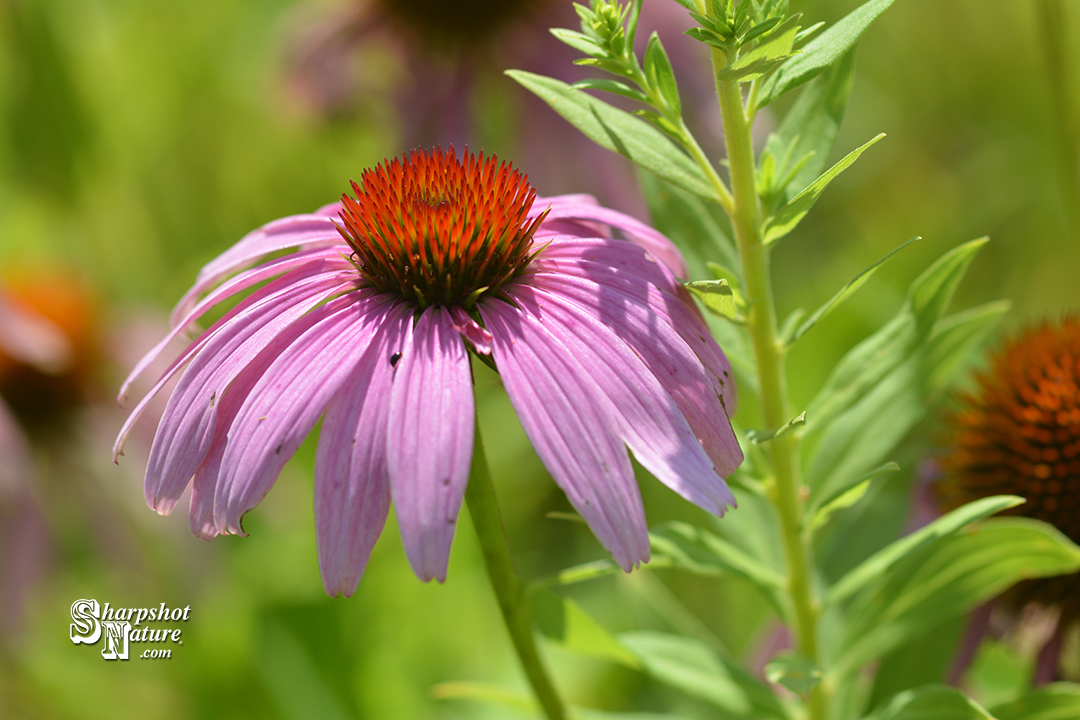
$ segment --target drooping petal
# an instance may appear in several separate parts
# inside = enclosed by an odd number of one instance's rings
[[[615,331],[616,335],[630,345],[674,400],[721,476],[730,476],[742,462],[743,456],[732,428],[722,387],[718,388],[700,358],[672,326],[672,322],[686,322],[686,317],[671,319],[671,298],[664,298],[660,290],[642,283],[629,287],[606,283],[603,275],[588,278],[566,273],[537,272],[529,277],[530,285],[559,296],[565,302],[572,302],[584,319],[593,318]]]
[[[217,404],[236,375],[276,337],[290,325],[326,299],[352,284],[352,280],[335,272],[306,277],[290,275],[280,278],[253,295],[235,315],[207,339],[190,363],[170,397],[153,442],[147,468],[145,490],[147,503],[161,514],[169,514],[192,476],[209,452],[214,436],[218,411]]]
[[[295,247],[304,250],[330,246],[340,246],[343,252],[348,256],[348,250],[330,217],[317,214],[306,214],[286,217],[273,221],[250,233],[201,269],[194,284],[176,305],[170,317],[170,324],[176,327],[195,304],[200,295],[231,274],[247,268],[268,254]]]
[[[548,199],[551,209],[544,224],[566,220],[603,223],[622,232],[628,240],[637,244],[645,249],[656,258],[666,264],[676,276],[684,278],[690,276],[685,260],[672,241],[651,227],[626,214],[606,208],[587,200],[568,200],[564,198],[575,196],[564,196],[558,203]],[[543,237],[543,226],[540,227],[537,237]]]
[[[284,276],[278,284],[273,283],[257,291],[229,311],[194,340],[167,368],[155,384],[140,401],[128,416],[119,433],[113,447],[113,462],[122,454],[124,442],[135,423],[152,400],[175,374],[185,367],[189,360],[199,352],[208,341],[229,325],[238,317],[249,310],[254,303],[261,301],[277,289],[284,288],[291,283],[304,281],[313,276],[323,275],[330,281],[337,275],[336,289],[343,289],[355,284],[355,276],[342,276],[339,263],[324,259],[320,261],[307,262],[293,269],[285,280]],[[148,363],[156,357],[165,344],[160,342],[143,360]],[[135,378],[136,372],[128,380],[128,384]],[[171,334],[165,340],[171,340],[175,335]],[[126,391],[126,386],[121,392],[121,399]]]
[[[324,416],[315,463],[315,496],[314,509],[319,561],[324,586],[328,594],[349,596],[355,591],[388,515],[391,496],[387,457],[387,422],[389,411],[391,382],[395,368],[392,359],[402,351],[411,318],[411,309],[400,305],[391,309],[358,363],[330,403]]]
[[[384,296],[356,291],[316,308],[277,335],[271,345],[250,362],[237,377],[237,384],[244,388],[253,376],[257,377],[227,429],[219,427],[215,434],[227,433],[214,498],[214,521],[218,532],[241,533],[241,517],[263,498],[284,466],[322,414],[330,400],[352,370],[371,338],[376,321],[392,302]],[[225,392],[223,401],[230,401],[230,389]]]
[[[650,550],[642,500],[622,438],[613,418],[619,413],[604,391],[567,347],[534,314],[535,308],[520,309],[495,299],[484,299],[480,304],[480,312],[493,338],[493,355],[505,387],[524,429],[546,468],[605,548],[625,571],[649,559]]]
[[[387,443],[392,496],[405,550],[414,571],[423,580],[445,580],[450,548],[469,473],[474,441],[474,403],[469,362],[465,346],[448,311],[433,305],[420,316],[396,363],[396,373],[391,394]]]
[[[507,292],[525,313],[535,315],[551,335],[559,340],[614,406],[615,414],[609,419],[639,462],[664,484],[689,501],[718,516],[736,503],[731,491],[713,469],[713,463],[697,440],[681,409],[639,354],[650,352],[657,363],[666,361],[647,348],[661,339],[660,333],[642,343],[628,344],[642,329],[629,320],[609,328],[593,313],[560,294],[529,285],[514,285]],[[705,393],[703,373],[697,364],[698,393]],[[668,341],[681,342],[669,327]],[[725,416],[717,412],[715,419],[729,425]]]
[[[644,288],[652,286],[661,290],[662,302],[651,304],[653,310],[662,314],[700,358],[714,387],[723,399],[728,416],[735,414],[737,397],[730,364],[713,338],[704,320],[685,290],[666,266],[651,260],[648,255],[625,243],[599,239],[561,237],[552,239],[531,266],[533,270],[586,277],[620,289],[632,296],[639,296]]]
[[[203,314],[219,303],[246,289],[275,276],[310,264],[320,266],[324,263],[335,259],[335,251],[317,250],[304,253],[299,253],[273,260],[238,276],[216,288],[204,298],[192,306],[172,324],[172,329],[159,343],[141,358],[122,385],[117,401],[123,406],[131,385],[161,353],[164,348]],[[339,265],[348,266],[343,260]]]

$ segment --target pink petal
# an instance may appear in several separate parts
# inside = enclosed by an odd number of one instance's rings
[[[228,312],[190,344],[168,367],[152,388],[131,412],[119,433],[113,449],[113,459],[115,463],[122,452],[124,442],[134,424],[148,405],[169,380],[213,337],[236,317],[247,310],[255,303],[271,293],[310,277],[320,275],[328,280],[338,277],[335,287],[342,290],[355,283],[355,274],[341,276],[337,263],[325,259],[321,261],[305,263],[293,269],[287,277],[254,293]],[[143,367],[153,361],[168,341],[175,337],[175,331],[139,362]],[[134,380],[141,368],[137,368],[129,377],[128,383]],[[126,383],[121,392],[121,398],[128,387]]]
[[[528,284],[557,296],[586,321],[592,317],[615,330],[616,335],[630,345],[675,402],[721,476],[730,476],[742,462],[743,456],[732,428],[722,387],[718,387],[698,356],[672,326],[673,322],[686,323],[686,317],[671,318],[672,304],[676,310],[682,303],[664,295],[657,288],[641,283],[628,286],[605,282],[609,278],[585,278],[566,273],[539,272],[529,276]],[[507,287],[507,293],[517,298],[517,284]]]
[[[355,590],[363,574],[373,547],[383,528],[388,514],[391,496],[387,457],[387,428],[391,382],[394,372],[392,358],[402,350],[411,320],[411,310],[401,304],[393,309],[354,369],[330,403],[323,420],[315,463],[315,519],[320,569],[327,594],[350,596]]]
[[[171,324],[176,326],[195,304],[197,297],[232,273],[245,269],[261,258],[271,253],[296,247],[304,250],[327,246],[338,247],[347,256],[350,251],[329,217],[315,214],[284,217],[269,223],[250,233],[201,269],[192,288],[184,295],[174,309],[170,319]]]
[[[615,419],[619,412],[592,375],[556,336],[534,315],[534,308],[519,309],[496,299],[484,299],[479,306],[485,325],[494,337],[493,355],[502,379],[524,429],[546,468],[616,562],[627,572],[640,562],[647,562],[650,550],[641,496]]]
[[[321,250],[312,252],[294,254],[271,261],[234,278],[217,288],[173,322],[171,332],[138,362],[123,384],[117,401],[123,406],[131,385],[160,354],[167,345],[204,313],[219,303],[237,293],[258,283],[296,268],[311,264],[319,265],[339,258],[334,251]],[[347,267],[343,260],[340,264]],[[323,271],[328,268],[316,268]]]
[[[459,307],[454,307],[449,310],[454,323],[453,328],[459,332],[474,348],[479,353],[490,355],[492,338],[491,334],[472,318],[466,311]]]
[[[561,294],[519,284],[507,289],[524,313],[533,314],[580,364],[614,406],[615,413],[610,419],[639,462],[664,484],[689,501],[718,516],[736,503],[731,491],[713,469],[713,462],[706,454],[677,404],[638,353],[649,352],[657,362],[671,362],[661,358],[654,345],[661,345],[667,352],[676,351],[681,342],[669,327],[667,340],[677,343],[672,347],[659,342],[664,323],[654,323],[655,335],[649,338],[646,317],[644,332],[631,321],[623,319],[610,328],[603,325],[593,310],[581,307]],[[698,382],[697,393],[705,393],[703,372],[697,363],[696,375],[692,364],[686,374]],[[730,427],[725,416],[718,412],[716,419]],[[644,342],[629,344],[640,333]],[[685,355],[694,356],[686,348]]]
[[[387,445],[392,497],[402,536],[404,548],[415,573],[424,581],[432,579],[445,580],[450,548],[470,469],[474,435],[474,404],[469,361],[464,344],[448,312],[434,305],[420,316],[397,362],[390,403]]]
[[[379,320],[385,314],[393,300],[385,295],[356,291],[316,308],[280,333],[266,350],[249,363],[237,377],[237,384],[244,388],[253,376],[257,378],[226,430],[220,425],[215,435],[228,434],[222,452],[214,502],[214,519],[218,532],[241,533],[241,517],[262,500],[283,467],[313,427],[370,342]],[[229,403],[231,392],[226,391],[224,401]]]
[[[722,398],[729,417],[735,413],[737,399],[730,364],[712,337],[704,320],[686,291],[665,266],[649,260],[647,255],[634,246],[623,242],[595,239],[561,237],[552,239],[532,264],[531,269],[537,272],[549,272],[555,275],[574,275],[589,278],[632,294],[640,293],[643,280],[662,291],[662,302],[652,305],[654,311],[661,312],[702,361],[715,388]]]
[[[214,436],[218,411],[216,406],[237,374],[277,336],[291,324],[326,299],[352,284],[352,279],[326,273],[308,278],[291,274],[275,281],[258,293],[204,342],[179,381],[170,398],[154,438],[146,473],[145,492],[147,503],[161,514],[169,514],[193,475],[209,452]]]
[[[684,259],[675,245],[665,236],[646,224],[630,216],[587,201],[547,198],[546,202],[550,204],[551,209],[544,224],[562,220],[591,221],[606,224],[623,232],[628,239],[644,248],[655,257],[666,264],[678,277],[686,278],[689,274],[688,268]],[[537,202],[534,206],[543,207]]]

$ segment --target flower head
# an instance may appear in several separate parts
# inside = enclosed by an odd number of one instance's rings
[[[979,391],[961,397],[961,408],[950,417],[951,433],[942,465],[944,479],[938,489],[943,502],[951,507],[996,494],[1016,494],[1028,501],[1011,512],[1049,522],[1075,542],[1080,542],[1080,318],[1073,317],[1057,325],[1047,323],[1027,330],[1012,340],[994,357],[990,369],[978,376]],[[1007,594],[1005,599],[1018,606],[1032,602],[1062,609],[1062,624],[1080,619],[1080,573],[1067,576],[1024,581]]]
[[[618,563],[627,570],[650,556],[642,503],[626,448],[655,476],[688,500],[719,516],[735,501],[723,480],[743,459],[727,418],[736,401],[730,366],[676,278],[686,267],[669,240],[629,217],[600,207],[585,195],[537,199],[522,174],[495,159],[437,151],[413,153],[364,172],[352,195],[313,214],[283,218],[255,231],[206,266],[174,312],[172,333],[136,367],[120,395],[167,343],[216,303],[263,282],[261,286],[195,339],[149,394],[186,366],[159,424],[148,463],[145,492],[149,506],[167,515],[190,480],[192,531],[205,537],[242,532],[241,517],[261,500],[310,429],[324,417],[315,463],[315,519],[321,571],[329,594],[354,591],[393,503],[409,560],[419,578],[443,580],[473,451],[474,413],[468,346],[495,365],[527,434],[549,472]],[[147,401],[138,405],[119,435],[115,453]],[[610,228],[619,229],[631,242],[611,238]]]

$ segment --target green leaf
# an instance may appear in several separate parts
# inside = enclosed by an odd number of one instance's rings
[[[929,335],[933,326],[951,298],[956,286],[977,250],[985,243],[978,239],[950,250],[914,281],[908,293],[908,299],[891,322],[848,352],[837,365],[827,382],[808,407],[809,421],[806,432],[817,432],[824,428],[841,412],[863,397],[893,369],[910,357]],[[916,295],[920,298],[918,311],[914,309]]]
[[[864,151],[884,137],[883,132],[850,153],[814,181],[785,205],[774,215],[767,219],[764,227],[763,244],[770,245],[792,231],[812,207],[830,182],[854,162]]]
[[[516,710],[529,713],[537,711],[537,706],[531,695],[523,691],[487,683],[460,681],[438,683],[429,690],[435,699],[469,699],[499,705]]]
[[[754,25],[749,31],[742,36],[741,40],[743,44],[747,43],[763,35],[773,29],[783,21],[783,17],[772,17]]]
[[[928,544],[958,532],[972,523],[1009,508],[1023,504],[1025,499],[1015,496],[1003,495],[979,499],[950,512],[918,530],[894,542],[876,553],[851,571],[830,588],[826,596],[826,604],[835,604],[843,601],[870,584],[878,581],[887,575],[890,570],[914,552],[924,549]]]
[[[821,668],[811,659],[793,652],[785,652],[770,660],[764,669],[766,678],[773,683],[778,684],[799,695],[806,695],[821,682],[823,675]]]
[[[806,412],[804,411],[778,429],[771,431],[760,431],[748,430],[747,437],[752,443],[759,444],[770,441],[788,432],[794,428],[805,424],[806,418]]]
[[[706,576],[733,575],[748,581],[757,586],[780,614],[784,614],[783,589],[786,583],[784,576],[770,568],[763,562],[727,541],[703,529],[682,522],[670,522],[657,527],[650,531],[650,540],[654,553],[669,560],[671,567]]]
[[[736,662],[720,655],[699,641],[685,637],[645,631],[620,634],[619,640],[640,658],[647,674],[694,697],[707,701],[736,717],[788,719],[788,715],[773,693]]]
[[[831,299],[817,310],[795,330],[787,344],[789,346],[798,340],[810,330],[838,305],[846,299],[863,285],[881,265],[901,250],[921,238],[915,237],[899,246],[869,266],[837,292]]]
[[[557,38],[574,49],[588,56],[598,56],[605,57],[607,54],[603,47],[595,40],[581,33],[566,29],[557,28],[553,28],[549,31]]]
[[[617,564],[610,560],[597,560],[568,568],[538,579],[534,581],[536,585],[547,587],[563,586],[582,582],[617,573],[622,570]]]
[[[626,27],[626,51],[628,55],[632,55],[635,41],[637,27],[640,15],[642,0],[631,0]]]
[[[762,76],[766,72],[790,56],[794,39],[799,29],[799,26],[792,26],[785,31],[776,35],[739,58],[727,68],[717,71],[716,76],[718,82],[748,82]]]
[[[1000,720],[1075,720],[1080,717],[1080,685],[1072,683],[1056,683],[1035,688],[1014,701],[995,706],[992,710],[994,716]]]
[[[883,708],[872,714],[867,720],[995,720],[995,718],[973,700],[954,688],[938,685],[929,685],[902,692],[897,695]]]
[[[730,40],[726,39],[718,33],[703,27],[696,27],[686,30],[684,33],[692,38],[716,48],[721,49],[725,49],[732,44]]]
[[[931,631],[946,620],[966,612],[1005,590],[1020,580],[1070,573],[1080,570],[1080,548],[1049,524],[1027,518],[993,518],[960,532],[941,537],[902,560],[879,582],[865,588],[844,611],[844,631],[838,646],[836,670],[839,675],[852,672],[866,662],[887,654],[913,637]]]
[[[734,298],[734,293],[725,279],[720,280],[698,281],[683,283],[685,287],[703,303],[707,309],[716,314],[733,321],[742,323],[746,320],[741,314]]]
[[[652,713],[620,712],[608,712],[585,708],[570,708],[570,720],[691,720],[688,716]]]
[[[829,497],[845,491],[871,467],[882,462],[913,426],[922,419],[945,390],[974,348],[1008,307],[1008,303],[993,303],[938,321],[926,343],[917,346],[905,360],[893,368],[862,397],[832,422],[815,445],[805,480],[813,494]]]
[[[855,51],[852,50],[804,89],[783,119],[775,134],[771,135],[767,144],[767,150],[777,157],[785,155],[789,158],[797,158],[803,165],[799,168],[782,167],[779,172],[791,176],[784,186],[776,189],[776,197],[780,204],[787,202],[825,170],[843,118],[854,77]],[[768,209],[771,213],[776,208],[770,205]]]
[[[573,84],[569,87],[576,90],[587,89],[594,89],[609,92],[642,102],[647,102],[647,98],[644,93],[621,82],[608,79],[586,79]]]
[[[947,253],[916,279],[909,290],[908,297],[917,325],[917,331],[921,334],[927,334],[942,315],[967,268],[977,252],[989,241],[984,237],[964,244]]]
[[[801,52],[783,65],[762,84],[758,97],[758,108],[763,107],[787,92],[809,81],[835,63],[853,47],[870,24],[886,9],[892,4],[894,0],[869,0],[802,48]]]
[[[872,470],[854,482],[850,488],[834,497],[822,497],[819,501],[821,505],[820,509],[815,509],[816,503],[812,504],[807,513],[811,518],[808,528],[813,532],[827,524],[835,512],[850,507],[859,501],[866,493],[869,488],[871,480],[883,474],[900,470],[896,462],[888,462]]]
[[[591,139],[607,149],[620,153],[645,169],[689,192],[712,202],[719,202],[717,195],[700,168],[658,130],[631,114],[613,107],[558,80],[511,69],[507,74],[546,102],[561,115]]]
[[[633,668],[641,668],[641,662],[601,625],[573,601],[546,589],[537,589],[532,596],[534,619],[540,633],[566,650],[578,654],[604,659]]]
[[[681,104],[674,72],[657,33],[654,31],[650,37],[647,47],[644,62],[644,71],[651,87],[657,89],[674,117],[681,116]]]

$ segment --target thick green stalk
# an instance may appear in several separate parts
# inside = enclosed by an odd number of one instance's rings
[[[565,720],[567,716],[565,707],[538,653],[531,625],[531,615],[525,585],[516,573],[483,448],[479,424],[477,424],[471,474],[465,496],[470,515],[481,545],[486,568],[508,631],[523,668],[538,701],[549,720]]]
[[[731,220],[743,267],[743,285],[748,306],[747,326],[753,345],[760,383],[763,419],[767,430],[779,429],[791,419],[783,366],[784,350],[778,337],[776,315],[769,268],[768,250],[762,243],[760,206],[756,188],[755,165],[750,123],[743,104],[738,82],[717,82],[717,88],[726,144],[734,205]],[[820,665],[819,608],[812,581],[809,541],[803,531],[803,509],[799,491],[796,435],[787,433],[767,443],[774,476],[772,499],[779,515],[788,569],[788,590],[798,651]],[[823,688],[819,685],[811,694],[810,718],[824,720],[826,703]],[[720,50],[713,49],[714,68],[726,67],[729,60]]]

